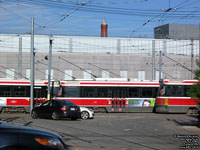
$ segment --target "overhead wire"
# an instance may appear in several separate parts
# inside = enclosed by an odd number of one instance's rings
[[[172,15],[176,12],[178,11],[176,10],[179,10],[183,8],[188,7],[188,6],[199,2],[199,0],[195,1],[197,2],[193,2],[189,4],[183,6],[179,5],[180,7],[173,12],[169,14],[167,14],[165,18],[159,20],[165,21]],[[186,15],[187,16],[189,17],[189,15],[195,13],[193,12],[197,12],[198,11],[198,7],[195,11],[186,12],[190,14],[187,14],[186,14],[182,17],[178,19],[184,19]],[[187,0],[185,1],[181,4],[186,4],[184,3],[189,2]],[[174,18],[174,20],[177,20],[177,18]],[[192,17],[193,16],[190,16],[190,20]],[[194,18],[196,18],[195,15]]]
[[[105,71],[107,69],[104,69],[98,66],[91,63],[87,63],[90,65],[102,70],[104,72],[108,75],[115,78],[117,77],[121,77],[120,76],[116,74],[111,71],[109,71],[109,73]]]
[[[66,75],[72,78],[73,80],[77,78],[75,77],[70,75],[64,72],[57,68],[53,67],[50,68],[54,68],[53,69],[65,74]],[[42,65],[48,66],[48,64],[46,64],[38,60],[37,63],[44,64]]]
[[[189,0],[185,0],[185,1],[177,5],[172,8],[169,8],[167,9],[163,12],[155,16],[150,19],[146,20],[142,25],[137,28],[133,30],[132,31],[130,35],[129,34],[129,39],[131,37],[133,33],[139,30],[145,26],[150,22],[156,18],[161,16],[161,17],[167,13],[171,12],[172,10],[176,10],[182,7],[180,6],[184,4],[186,4],[184,3],[191,1]]]
[[[64,5],[66,4],[62,2],[64,1],[58,1],[54,0],[48,1],[39,1],[37,0],[33,1],[27,0],[29,1],[19,0],[21,1],[11,0],[12,1],[18,2],[35,3],[35,5],[43,5],[52,7],[56,7],[61,8],[66,7],[68,9],[75,9],[72,11],[77,11],[75,10],[80,9],[76,6],[83,6],[80,11],[85,10],[83,9],[88,9],[88,6],[90,9],[92,8],[93,10],[88,10],[90,12],[94,10],[94,11],[98,10],[98,8],[104,9],[103,10],[99,12],[103,13],[113,13],[111,12],[110,12],[110,8],[113,12],[114,13],[119,12],[123,10],[123,11],[127,11],[128,9],[119,8],[111,7],[103,6],[105,7],[96,6],[91,3],[89,4],[91,5],[84,3],[72,4]],[[146,16],[150,14],[152,15],[156,15],[149,12],[157,12],[159,15],[159,13],[164,11],[164,13],[167,12],[171,11],[170,9],[166,10],[149,10],[135,9],[138,11],[137,15],[142,15]],[[65,13],[64,15],[61,15],[61,19],[56,22],[52,21],[54,22],[46,23],[48,24],[40,26],[35,30],[39,30],[38,31],[48,27],[48,26],[52,26],[58,23],[63,21],[64,20],[68,17],[69,13]],[[142,26],[146,26],[148,23],[154,21],[149,19],[145,21]],[[179,18],[183,16],[185,14],[177,14],[177,16],[175,15],[171,16],[173,17],[177,17]],[[200,17],[200,15],[196,13],[194,17]],[[105,8],[109,11],[109,12],[106,12]],[[134,31],[135,32],[140,29],[139,28]],[[183,11],[184,13],[188,11]],[[179,12],[181,12],[180,9]],[[129,14],[132,15],[134,14]],[[178,4],[177,6],[179,6]],[[125,15],[127,15],[126,13]],[[55,5],[56,4],[58,5]],[[145,12],[147,13],[144,13]]]
[[[66,13],[63,15],[62,16],[59,20],[45,25],[41,28],[46,28],[53,25],[57,24],[61,22],[72,15],[74,13],[78,11],[84,6],[93,1],[94,0],[88,0],[88,2],[83,5],[79,6],[80,7],[74,8],[74,10],[72,12],[68,13]],[[34,30],[38,31],[40,29],[37,28]]]
[[[170,56],[162,55],[165,57],[170,60],[174,62],[180,66],[188,71],[193,73],[194,75],[194,72],[190,69],[184,65],[183,65],[179,62],[169,57]]]
[[[0,67],[1,67],[10,71],[18,75],[20,75],[18,72],[14,71],[13,70],[6,67],[2,65],[0,65]],[[26,77],[22,75],[23,78],[27,79],[29,78],[26,78]],[[16,77],[16,79],[17,79],[17,78]]]
[[[83,3],[74,5],[72,4],[68,4],[66,5],[61,2],[51,1],[37,1],[39,0],[32,1],[28,0],[29,3],[32,3],[36,5],[41,5],[50,6],[55,8],[56,7],[61,8],[74,9],[78,6],[85,6],[79,11],[86,11],[95,12],[108,13],[129,15],[150,16],[158,14],[156,15],[158,15],[162,12],[166,12],[170,10],[157,10],[139,9],[133,9],[123,8],[113,7],[103,6],[105,7],[100,6],[90,5],[86,3],[82,4]],[[185,14],[179,14],[172,16],[173,17],[180,17],[184,15]],[[195,14],[198,15],[200,14]],[[15,0],[11,0],[13,1]],[[20,0],[22,1],[24,0]],[[184,12],[186,12],[185,10]]]
[[[91,75],[95,81],[96,77],[97,79],[97,76],[93,74],[90,72],[89,72],[81,67],[63,58],[59,56],[58,58],[74,66],[87,73]]]

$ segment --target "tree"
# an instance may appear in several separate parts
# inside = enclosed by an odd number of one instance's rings
[[[199,83],[193,84],[190,89],[188,93],[189,96],[194,99],[198,99],[200,100],[200,69],[197,69],[194,71],[195,75],[195,79],[199,81]],[[200,129],[200,101],[198,101],[196,103],[198,107],[198,115],[199,113],[198,118],[198,125],[197,125]],[[196,63],[199,68],[200,68],[200,63],[197,59],[196,62]]]

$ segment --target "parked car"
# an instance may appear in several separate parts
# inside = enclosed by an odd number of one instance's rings
[[[49,100],[39,106],[34,108],[31,113],[32,118],[35,119],[40,117],[47,118],[53,118],[51,119],[58,120],[60,118],[71,118],[72,120],[76,120],[81,117],[80,107],[69,101],[65,100]]]
[[[81,114],[81,118],[84,119],[93,119],[94,117],[94,111],[91,109],[89,109],[85,107],[80,107]]]
[[[3,150],[50,150],[48,149],[55,150],[66,150],[68,149],[62,138],[58,135],[53,133],[41,130],[25,127],[9,125],[0,124],[0,149]]]

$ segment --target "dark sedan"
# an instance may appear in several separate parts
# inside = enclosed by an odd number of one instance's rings
[[[37,107],[35,107],[32,111],[31,115],[33,119],[35,119],[39,117],[50,118],[55,119],[53,120],[58,120],[60,118],[71,118],[73,120],[77,120],[75,119],[81,118],[81,116],[80,107],[69,101],[65,100],[51,100],[47,101],[41,105]]]
[[[66,145],[63,141],[61,137],[59,135],[49,132],[41,130],[31,128],[15,126],[7,125],[0,124],[0,149],[3,150],[51,150],[66,150],[68,149]]]

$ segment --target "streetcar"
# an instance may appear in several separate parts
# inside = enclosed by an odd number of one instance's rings
[[[0,79],[0,112],[10,112],[14,111],[21,112],[30,112],[30,81],[28,80],[8,80]],[[39,103],[43,103],[45,100],[46,102],[48,82],[44,81],[37,81],[35,82],[34,91],[34,104],[32,105],[36,105]]]
[[[77,105],[87,107],[92,109],[97,112],[153,112],[155,103],[155,101],[159,86],[159,81],[140,81],[125,79],[102,79],[98,78],[95,80],[84,80],[64,81],[60,81],[60,85],[55,86],[55,91],[56,95],[54,95],[54,99],[66,100],[71,101]]]
[[[188,97],[188,92],[191,86],[192,85],[196,83],[200,83],[199,81],[195,80],[174,81],[164,80],[160,80],[160,86],[157,98],[156,99],[155,112],[160,113],[188,113],[188,114],[192,113],[196,113],[198,110],[197,102],[199,102],[199,99],[192,99],[189,95]]]

